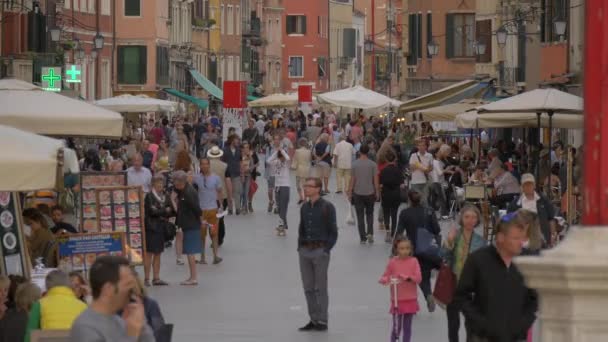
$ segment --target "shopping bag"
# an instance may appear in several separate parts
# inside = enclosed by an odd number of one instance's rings
[[[355,225],[355,220],[352,212],[353,210],[352,203],[351,205],[350,199],[347,198],[348,204],[348,212],[346,220],[346,223],[349,225]]]
[[[433,296],[437,302],[447,306],[452,302],[454,293],[456,288],[456,277],[452,270],[446,263],[441,265],[436,281],[433,293]]]
[[[250,202],[256,192],[258,188],[258,185],[256,181],[252,180],[251,180],[249,188],[249,198]]]

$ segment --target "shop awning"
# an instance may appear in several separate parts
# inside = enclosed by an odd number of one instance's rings
[[[475,93],[480,90],[479,88],[480,82],[473,80],[465,80],[441,89],[419,97],[405,102],[399,107],[399,113],[402,114],[445,104],[449,100],[453,98],[453,102],[452,103],[457,102],[465,98],[472,97],[471,92]]]
[[[201,99],[184,93],[177,90],[173,88],[164,88],[163,91],[169,94],[181,99],[192,103],[196,105],[201,109],[205,109],[207,108],[209,104],[207,100]]]
[[[219,88],[212,82],[204,76],[194,69],[189,69],[192,76],[201,87],[210,94],[219,100],[223,100],[223,91]]]

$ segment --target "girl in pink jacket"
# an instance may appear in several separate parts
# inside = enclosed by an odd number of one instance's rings
[[[389,260],[384,273],[378,282],[391,288],[391,306],[390,311],[393,315],[393,327],[390,342],[399,341],[400,332],[402,332],[403,342],[410,342],[411,338],[411,328],[413,316],[419,309],[417,298],[417,286],[421,281],[421,273],[419,264],[416,258],[412,256],[412,245],[410,241],[405,238],[398,238],[395,242],[393,249],[394,257]]]

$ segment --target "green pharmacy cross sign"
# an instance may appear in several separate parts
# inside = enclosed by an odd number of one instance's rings
[[[73,64],[69,64],[67,65],[66,66],[66,77],[65,79],[67,83],[81,83],[81,69],[80,65]]]
[[[49,91],[60,92],[61,90],[61,81],[62,77],[61,76],[62,72],[61,71],[61,67],[42,67],[41,74],[41,79],[42,89]]]

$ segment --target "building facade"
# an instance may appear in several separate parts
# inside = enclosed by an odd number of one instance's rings
[[[169,54],[169,82],[172,88],[182,91],[188,94],[192,94],[192,82],[189,73],[189,68],[193,66],[193,50],[192,35],[193,29],[192,20],[193,0],[169,0],[169,19],[167,22],[169,30],[169,43],[170,47]],[[158,56],[163,60],[166,56]]]
[[[472,0],[423,1],[409,0],[407,8],[408,17],[406,26],[408,38],[405,59],[402,64],[405,81],[404,98],[414,98],[442,88],[454,83],[473,77],[475,73],[477,56],[475,46],[476,2]],[[436,55],[432,55],[428,48],[432,41],[438,47]]]
[[[241,35],[243,31],[242,20],[242,13],[241,0],[221,0],[219,4],[220,19],[218,23],[220,27],[220,46],[219,50],[216,54],[217,62],[217,86],[223,88],[223,81],[230,80],[239,80],[241,72]]]
[[[262,30],[262,40],[260,62],[262,92],[267,95],[269,94],[281,92],[282,88],[282,84],[281,71],[287,66],[281,63],[283,35],[284,30],[282,18],[284,9],[284,4],[285,0],[264,0],[258,7],[258,13],[260,13]]]
[[[308,1],[290,0],[284,0],[285,10],[282,17],[283,45],[282,61],[281,65],[288,67],[281,68],[283,93],[296,91],[299,85],[311,85],[314,92],[324,92],[329,90],[331,76],[329,72],[329,0]]]
[[[329,67],[331,78],[330,90],[334,90],[346,88],[358,84],[361,72],[361,62],[363,45],[360,41],[364,34],[364,15],[360,12],[354,9],[353,0],[330,0],[330,50]]]
[[[160,89],[171,86],[170,71],[170,60],[169,23],[172,19],[170,15],[170,0],[115,0],[116,8],[116,49],[114,73],[116,82],[113,88],[114,95],[125,93],[136,94],[143,94],[153,97],[158,97]]]

